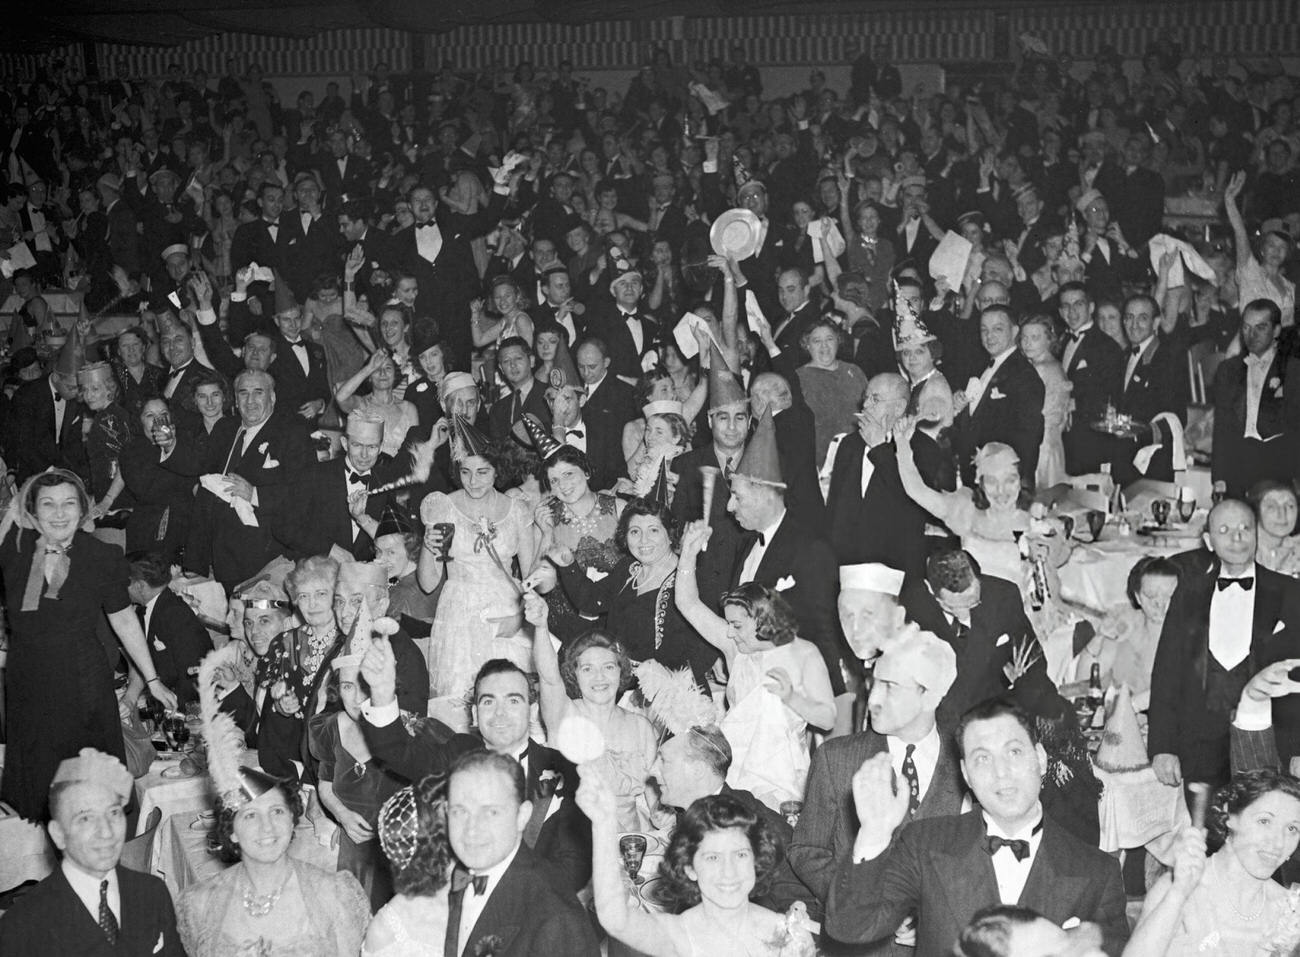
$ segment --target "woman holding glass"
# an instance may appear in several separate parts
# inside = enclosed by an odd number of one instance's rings
[[[119,460],[124,450],[131,442],[135,433],[130,416],[118,402],[118,382],[110,365],[101,361],[84,365],[77,374],[81,400],[92,414],[83,419],[83,442],[90,466],[90,490],[94,499],[91,509],[91,517],[100,522],[109,512],[121,507],[129,507],[131,500],[129,495],[119,506],[118,502],[125,490],[125,482],[121,474]]]
[[[51,469],[29,479],[12,501],[0,527],[0,573],[3,577],[10,630],[5,676],[7,756],[0,797],[27,820],[44,820],[49,786],[59,762],[88,746],[123,759],[124,753],[111,660],[96,630],[103,615],[153,696],[170,710],[176,707],[176,696],[159,681],[140,623],[127,594],[128,569],[120,551],[80,529],[90,514],[90,501],[79,478],[67,470]]]
[[[145,402],[139,413],[139,433],[123,451],[119,461],[122,476],[135,504],[126,524],[126,552],[157,550],[174,560],[187,541],[193,497],[194,478],[169,471],[160,462],[160,453],[169,456],[177,444],[177,432],[165,399],[151,398]]]

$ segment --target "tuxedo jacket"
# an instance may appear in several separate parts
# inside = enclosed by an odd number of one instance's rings
[[[580,427],[585,431],[586,454],[592,469],[589,484],[594,491],[611,489],[618,479],[627,475],[627,464],[622,451],[622,427],[611,414],[594,410],[589,414],[584,406]]]
[[[789,851],[790,860],[795,872],[815,893],[821,906],[825,906],[837,865],[851,858],[854,841],[860,826],[853,799],[852,778],[865,761],[879,753],[888,751],[887,737],[871,730],[829,739],[814,751],[807,780],[804,803]],[[959,814],[965,790],[951,729],[940,727],[941,749],[931,780],[911,820]],[[879,952],[891,953],[892,943]]]
[[[814,415],[795,390],[795,400],[791,407],[780,411],[773,416],[781,474],[787,484],[786,498],[787,506],[795,520],[819,534],[826,534],[825,505],[819,486],[816,457]]]
[[[1147,277],[1148,267],[1142,255],[1131,257],[1120,254],[1113,241],[1108,241],[1105,253],[1097,246],[1091,251],[1085,265],[1084,282],[1092,302],[1110,301],[1123,302],[1125,284],[1142,283]]]
[[[1011,353],[1000,365],[989,381],[975,410],[968,405],[957,416],[954,429],[963,479],[967,485],[974,485],[973,455],[988,442],[997,441],[1010,445],[1018,455],[1021,475],[1032,484],[1044,432],[1043,408],[1045,391],[1042,379],[1029,361],[1018,350]]]
[[[622,313],[616,305],[590,310],[585,332],[587,336],[600,338],[606,344],[610,361],[609,374],[637,380],[642,376],[642,361],[646,355],[657,350],[660,344],[661,327],[644,309],[638,308],[636,315],[642,322],[642,347],[638,350]]]
[[[20,897],[0,920],[0,954],[27,957],[109,957],[113,955],[150,955],[154,957],[184,957],[185,953],[177,933],[176,920],[170,896],[163,882],[154,876],[140,873],[118,866],[116,871],[121,897],[119,938],[115,946],[109,944],[97,920],[76,895],[60,867]]]
[[[119,459],[121,474],[135,502],[126,525],[126,551],[160,550],[171,560],[187,540],[194,497],[194,479],[190,476],[179,475],[164,468],[160,461],[160,450],[144,437],[138,437],[124,449]]]
[[[367,229],[362,239],[342,246],[339,250],[339,258],[345,262],[355,248],[361,247],[364,255],[362,264],[355,277],[357,295],[368,293],[371,288],[370,282],[372,274],[375,270],[381,268],[381,264],[392,261],[393,256],[389,248],[391,237],[372,227]]]
[[[241,421],[236,417],[226,417],[218,422],[204,444],[188,437],[178,443],[177,448],[164,464],[170,470],[190,476],[229,472],[238,474],[256,488],[295,485],[315,458],[305,420],[293,414],[277,411],[270,416],[243,454],[235,442]],[[264,522],[253,528],[243,524],[231,507],[203,488],[197,491],[185,559],[186,567],[202,574],[210,573],[228,588],[258,573],[270,560],[288,551],[283,543],[278,541]]]
[[[1143,350],[1132,376],[1125,385],[1122,379],[1129,356],[1124,355],[1125,365],[1121,369],[1121,390],[1116,404],[1119,411],[1132,416],[1136,421],[1148,423],[1160,412],[1173,412],[1185,422],[1188,402],[1187,367],[1185,351],[1172,342],[1157,335]]]
[[[618,378],[611,366],[606,375],[594,389],[589,389],[586,397],[582,404],[584,414],[591,410],[611,416],[621,430],[629,421],[640,417],[640,410],[636,408],[635,388]]]
[[[980,575],[981,603],[971,610],[969,634],[959,639],[951,621],[923,579],[905,582],[900,598],[908,619],[952,646],[957,657],[957,678],[939,706],[939,715],[954,721],[973,705],[1005,693],[1010,688],[1002,668],[1010,662],[1015,651],[1019,647],[1038,648],[1038,640],[1024,611],[1022,594],[1014,583],[989,575]],[[1053,688],[1040,649],[1036,663],[1017,683],[1018,688],[1029,685],[1045,691]]]
[[[1243,468],[1241,451],[1246,444],[1245,433],[1247,395],[1247,367],[1242,355],[1223,360],[1216,372],[1213,387],[1214,418],[1212,479],[1228,481],[1229,494],[1239,494],[1264,475],[1253,474],[1249,467]],[[1300,389],[1300,357],[1284,355],[1279,348],[1265,376],[1256,420],[1257,432],[1266,444],[1265,449],[1275,460],[1276,474],[1300,474]]]
[[[56,434],[55,404],[48,377],[44,376],[19,387],[7,410],[5,428],[8,461],[17,473],[16,480],[20,486],[25,480],[52,465],[81,471],[84,455],[81,438],[84,408],[77,400],[65,400],[66,407],[61,432]]]
[[[1227,771],[1229,714],[1207,710],[1206,677],[1209,658],[1209,627],[1210,607],[1221,565],[1216,557],[1203,565],[1185,566],[1162,629],[1153,667],[1149,715],[1148,751],[1152,755],[1171,753],[1180,757],[1186,772],[1190,762],[1208,759],[1211,749]],[[1255,569],[1254,614],[1247,670],[1251,676],[1268,663],[1300,653],[1300,583],[1257,565]],[[1273,702],[1273,718],[1280,751],[1286,758],[1300,752],[1300,703],[1281,697]]]
[[[276,355],[268,370],[275,380],[276,401],[278,408],[296,416],[301,405],[312,400],[323,400],[328,408],[332,398],[327,377],[326,358],[324,348],[303,336],[302,341],[306,347],[308,359],[308,371],[304,372],[294,349],[285,338],[277,333],[276,340]]]
[[[545,399],[546,386],[534,379],[527,395],[522,401],[517,402],[514,390],[496,400],[489,409],[488,417],[491,437],[494,441],[503,442],[510,438],[513,426],[521,419],[524,413],[532,414],[540,420],[544,428],[549,429],[551,424],[551,413]]]
[[[527,311],[532,319],[535,327],[546,325],[556,325],[565,330],[567,343],[571,353],[575,350],[577,344],[587,333],[586,315],[580,316],[571,311],[569,315],[569,319],[573,325],[574,333],[570,335],[565,327],[557,319],[557,309],[548,302],[543,301],[535,305],[530,306]],[[535,296],[536,283],[531,277],[523,287],[526,295]]]
[[[855,431],[831,441],[835,454],[826,501],[826,521],[829,539],[840,565],[879,562],[904,571],[910,578],[924,576],[926,554],[925,529],[927,513],[907,495],[899,475],[896,449],[892,441],[876,445],[866,456],[874,467],[864,496],[861,489],[866,444],[860,433]],[[920,465],[925,456],[939,455],[938,445],[933,438],[917,430],[911,444],[923,474],[930,483],[930,468]]]
[[[947,957],[963,928],[979,909],[1001,903],[993,864],[985,845],[986,827],[980,811],[959,815],[930,818],[902,826],[887,851],[871,861],[854,863],[850,854],[837,866],[829,897],[823,929],[834,940],[851,943],[867,943],[891,938],[905,917],[915,915],[917,922],[916,957]],[[1072,918],[1098,923],[1103,935],[1103,948],[1110,957],[1119,957],[1129,936],[1125,897],[1118,861],[1074,837],[1052,819],[1044,817],[1041,840],[1018,904],[1032,909],[1059,926]]]
[[[791,608],[799,625],[799,636],[815,644],[823,657],[834,693],[839,694],[845,691],[842,663],[851,656],[844,641],[838,618],[837,603],[839,588],[838,563],[829,543],[809,528],[798,523],[787,510],[766,548],[752,581],[778,591]],[[735,567],[729,587],[736,587],[748,553],[757,541],[757,533],[745,533],[737,551]]]
[[[907,259],[915,262],[923,269],[928,269],[929,260],[938,246],[938,242],[933,238],[923,222],[919,226],[914,240],[909,247],[905,223],[900,223],[893,239],[899,261]]]
[[[562,954],[578,957],[597,957],[600,951],[591,920],[573,893],[565,888],[557,870],[522,842],[515,857],[500,879],[465,941],[450,942],[455,938],[455,927],[450,925],[444,957],[459,957],[483,952],[489,938],[496,938],[490,952],[499,957],[545,957]],[[462,894],[473,892],[467,888]]]
[[[1094,324],[1082,334],[1069,363],[1064,370],[1071,383],[1071,397],[1074,403],[1073,430],[1087,429],[1092,421],[1102,417],[1108,402],[1113,403],[1117,400],[1122,388],[1127,355],[1119,344]]]
[[[546,818],[535,838],[533,850],[562,874],[567,888],[575,892],[587,884],[591,875],[591,834],[589,822],[573,800],[579,782],[575,767],[557,751],[530,739],[527,748],[527,772],[525,778],[525,798],[544,808],[533,810]],[[382,727],[375,726],[363,717],[360,724],[373,756],[394,773],[414,782],[431,773],[447,773],[452,763],[462,754],[484,749],[484,742],[475,734],[454,733],[446,725],[432,718],[420,718],[410,731],[400,719]],[[559,803],[558,809],[546,817],[553,803]]]
[[[345,455],[335,459],[309,464],[296,483],[271,486],[259,492],[258,518],[268,525],[276,539],[284,544],[291,555],[302,556],[325,554],[335,545],[352,554],[360,562],[374,559],[374,542],[363,528],[353,535],[346,476],[349,466]],[[367,487],[376,488],[407,475],[410,465],[409,454],[399,454],[395,459],[381,453],[367,478]],[[366,515],[378,521],[388,506],[395,504],[394,491],[367,494]]]
[[[322,212],[305,230],[302,225],[302,214],[297,210],[290,210],[281,216],[291,218],[298,227],[299,240],[288,248],[284,275],[298,302],[305,302],[313,292],[313,282],[322,272],[336,274],[342,240],[338,228],[337,217]]]
[[[272,239],[268,223],[262,218],[241,225],[236,229],[231,246],[231,268],[236,271],[255,261],[260,266],[274,268],[287,280],[292,248],[303,241],[301,225],[295,212],[286,210],[278,217],[276,237]]]
[[[180,705],[199,701],[194,676],[189,674],[189,669],[198,665],[203,657],[214,648],[211,637],[187,602],[169,588],[164,588],[157,597],[145,636],[160,680],[176,694]]]
[[[363,158],[351,155],[346,156],[343,171],[339,167],[339,163],[331,154],[319,157],[316,166],[322,182],[327,203],[335,207],[340,204],[347,198],[357,198],[369,194],[369,182],[372,174],[369,162]]]
[[[775,342],[782,352],[792,356],[796,361],[796,365],[800,365],[808,360],[808,356],[801,343],[802,337],[809,327],[820,316],[818,307],[811,299],[793,313],[781,313],[767,316],[772,326]]]
[[[1163,216],[1165,188],[1163,178],[1154,171],[1140,167],[1130,173],[1117,164],[1109,161],[1100,166],[1092,185],[1105,196],[1111,208],[1114,220],[1119,223],[1130,246],[1136,249],[1143,247],[1154,234],[1160,231]]]

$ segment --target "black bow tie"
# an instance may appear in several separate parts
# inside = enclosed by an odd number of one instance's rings
[[[1137,345],[1130,347],[1130,351],[1132,355],[1137,356],[1142,352],[1143,348],[1144,347]]]
[[[417,223],[415,224],[417,231],[428,229],[437,228],[436,222],[430,221],[425,223]]]
[[[764,547],[766,546],[766,537],[764,533],[760,532],[757,535],[757,542],[759,546]]]
[[[1081,341],[1084,336],[1085,332],[1079,331],[1081,332],[1073,332],[1069,333],[1070,338],[1073,342],[1077,342]]]
[[[1248,592],[1253,589],[1254,578],[1251,576],[1240,578],[1218,577],[1216,581],[1217,590],[1221,592],[1234,585],[1240,586],[1243,590]]]
[[[1029,856],[1030,850],[1029,841],[1022,839],[1008,839],[995,835],[989,835],[986,839],[986,849],[991,856],[1004,847],[1009,848],[1015,856],[1018,861],[1023,861]]]
[[[368,485],[369,475],[360,473],[349,467],[346,470],[346,481],[353,484],[359,484]]]
[[[463,866],[457,865],[453,872],[451,884],[452,893],[461,893],[472,884],[476,896],[485,893],[488,881],[488,874],[471,875]]]
[[[574,436],[580,438],[584,438],[585,434],[583,430],[577,429],[566,429],[566,436]]]
[[[305,346],[304,341],[300,338],[293,340],[286,340],[291,347],[296,347]]]

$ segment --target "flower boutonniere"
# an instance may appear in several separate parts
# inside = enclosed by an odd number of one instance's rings
[[[264,455],[267,453],[269,446],[269,442],[262,442],[258,447],[259,453]]]
[[[503,943],[501,938],[496,935],[489,935],[476,942],[472,951],[473,957],[494,957]]]
[[[1274,398],[1283,398],[1283,383],[1280,377],[1274,376],[1268,382],[1268,388],[1272,393]]]
[[[563,783],[563,779],[560,773],[553,769],[546,769],[540,773],[537,786],[539,797],[548,798],[557,793]]]

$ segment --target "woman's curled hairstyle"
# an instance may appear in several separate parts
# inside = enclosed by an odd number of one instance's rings
[[[734,798],[720,794],[699,798],[680,816],[671,836],[668,848],[660,865],[659,874],[666,886],[664,897],[674,903],[673,912],[679,913],[699,903],[702,899],[696,882],[687,876],[686,867],[691,866],[701,843],[707,834],[721,830],[738,829],[744,831],[754,855],[755,884],[750,893],[751,899],[762,896],[766,891],[776,869],[778,854],[776,839],[766,822]]]
[[[448,882],[452,856],[447,831],[446,800],[446,776],[432,773],[413,785],[417,821],[413,853],[404,867],[394,868],[394,889],[400,894],[411,896],[432,896]]]
[[[790,643],[797,637],[798,623],[790,606],[778,592],[761,584],[750,582],[725,593],[722,598],[722,607],[733,606],[741,608],[755,620],[755,638],[778,646]]]
[[[1230,783],[1221,787],[1216,791],[1208,809],[1206,820],[1208,850],[1212,854],[1224,845],[1229,833],[1229,817],[1243,811],[1260,798],[1272,792],[1280,792],[1300,802],[1300,781],[1285,772],[1269,768],[1234,774]]]

